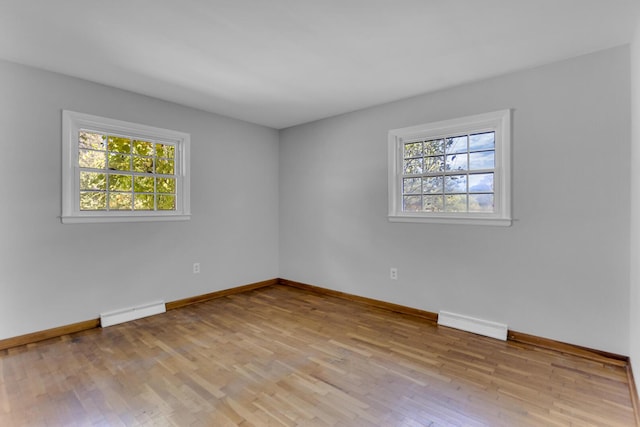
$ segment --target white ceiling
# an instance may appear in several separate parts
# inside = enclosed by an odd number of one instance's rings
[[[640,13],[639,0],[219,0],[0,0],[0,58],[70,75],[275,128],[282,128],[464,83],[628,43]]]

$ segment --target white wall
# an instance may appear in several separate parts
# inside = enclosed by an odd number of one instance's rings
[[[283,130],[280,136],[280,277],[432,311],[446,310],[506,323],[513,330],[622,354],[629,352],[629,288],[630,68],[628,47],[621,47],[523,72],[516,73]],[[387,131],[391,129],[507,108],[513,108],[513,224],[512,228],[391,223],[387,222]],[[399,281],[389,281],[389,267],[399,267]]]
[[[170,301],[276,277],[278,273],[278,131],[72,78],[0,61],[0,127],[1,131],[0,196],[0,339],[16,336],[98,317],[100,312],[160,299]],[[61,109],[66,109],[191,133],[191,179],[192,221],[173,223],[99,224],[62,225],[58,217],[61,213]],[[202,274],[192,275],[192,262],[201,262]]]
[[[630,233],[631,239],[630,262],[631,271],[630,278],[630,355],[635,376],[640,380],[640,340],[640,22],[639,20],[631,47],[631,115],[632,119],[631,152],[631,229]]]

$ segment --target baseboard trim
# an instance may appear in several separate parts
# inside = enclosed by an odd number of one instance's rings
[[[629,366],[629,358],[625,356],[585,347],[527,334],[511,330],[507,330],[507,340],[572,355],[599,362],[622,367]],[[293,287],[309,291],[367,304],[392,311],[416,316],[427,319],[435,323],[438,323],[438,313],[413,308],[359,296],[299,282],[283,279],[279,279],[279,284]]]
[[[167,311],[210,300],[274,285],[282,285],[320,294],[331,296],[380,308],[386,310],[419,317],[437,324],[438,314],[436,313],[378,300],[281,278],[276,278],[205,294],[165,303]],[[603,363],[625,367],[630,371],[629,357],[536,336],[509,330],[507,340],[581,357]],[[101,319],[98,318],[0,340],[0,350],[4,350],[99,327]],[[633,392],[637,398],[637,391],[634,384]]]
[[[280,279],[270,279],[268,280],[254,283],[223,290],[187,298],[166,303],[166,307],[167,311],[184,307],[189,305],[203,302],[235,294],[246,292],[253,290],[278,284]]]
[[[617,354],[595,349],[536,336],[523,333],[518,331],[508,330],[508,340],[531,345],[538,347],[585,358],[593,361],[605,363],[612,365],[625,367],[629,365],[629,357]]]
[[[18,336],[0,340],[0,351],[9,349],[71,334],[100,327],[100,319],[96,318],[71,324]],[[166,303],[166,311],[230,295],[278,284],[278,279],[272,279],[245,285],[192,297]]]
[[[350,301],[362,303],[391,311],[423,318],[433,322],[437,322],[438,315],[435,313],[383,301],[355,295],[303,283],[284,279],[279,279],[279,284],[281,285],[288,286],[320,294],[336,297]]]
[[[4,350],[45,340],[83,331],[96,328],[100,326],[100,319],[96,318],[76,323],[27,334],[0,340],[0,350]]]

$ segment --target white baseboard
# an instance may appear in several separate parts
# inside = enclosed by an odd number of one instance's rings
[[[101,327],[106,327],[149,316],[166,312],[166,307],[164,301],[158,301],[134,307],[117,310],[100,314],[100,323]]]
[[[450,327],[506,341],[508,328],[506,324],[475,318],[459,314],[444,311],[440,311],[438,315],[438,324],[444,326]]]

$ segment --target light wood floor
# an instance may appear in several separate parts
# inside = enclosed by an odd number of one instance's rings
[[[273,286],[241,294],[233,295],[105,329],[97,329],[0,352],[0,426],[151,425],[206,426],[564,426],[632,426],[634,419],[625,369],[527,346],[485,338],[435,325],[426,320],[284,286]]]

